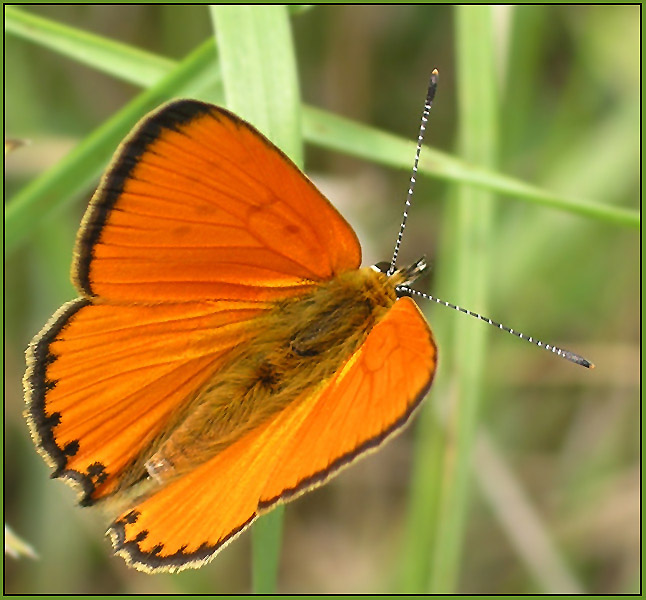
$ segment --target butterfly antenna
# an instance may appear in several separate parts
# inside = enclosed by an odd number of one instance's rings
[[[426,97],[424,108],[422,115],[414,162],[401,223],[389,269],[387,274],[390,276],[395,272],[397,259],[403,236],[408,216],[408,211],[411,205],[411,201],[415,185],[419,159],[428,117],[430,112],[437,87],[439,75],[437,69],[434,69],[431,75]]]
[[[552,352],[558,356],[563,358],[569,361],[587,368],[594,369],[594,364],[577,354],[540,341],[530,336],[527,336],[521,333],[494,321],[486,317],[445,301],[441,300],[430,295],[411,288],[407,286],[398,286],[397,291],[418,296],[472,316],[498,328],[514,335],[539,347]]]

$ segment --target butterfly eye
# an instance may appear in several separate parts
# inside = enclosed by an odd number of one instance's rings
[[[390,267],[390,263],[388,262],[380,262],[371,266],[371,268],[375,271],[380,273],[387,274]]]

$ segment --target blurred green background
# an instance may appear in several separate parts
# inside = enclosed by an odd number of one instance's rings
[[[491,238],[471,251],[488,254],[487,304],[468,307],[543,340],[577,351],[597,363],[595,371],[586,371],[492,329],[487,336],[473,456],[475,477],[463,493],[463,548],[456,554],[456,578],[445,591],[472,593],[520,593],[570,591],[621,593],[638,591],[640,583],[639,434],[640,402],[640,251],[638,229],[498,196],[493,213]],[[582,201],[640,210],[640,6],[501,6],[490,9],[495,52],[498,171],[544,189]],[[250,591],[250,536],[247,531],[200,571],[149,576],[127,568],[121,559],[112,557],[101,515],[75,506],[73,490],[48,478],[48,468],[36,453],[23,418],[22,379],[25,347],[59,305],[75,296],[68,276],[75,233],[92,191],[44,216],[34,213],[29,236],[5,255],[5,521],[40,557],[5,558],[5,593],[242,593]],[[443,515],[425,489],[442,490],[457,440],[437,427],[434,406],[451,412],[455,385],[447,364],[416,421],[402,435],[325,486],[287,505],[278,588],[280,593],[437,591],[432,575],[441,567],[432,543]],[[427,131],[427,145],[458,154],[459,113],[457,8],[450,6],[319,6],[294,13],[291,18],[303,102],[414,141],[429,73],[436,66],[442,77]],[[139,93],[141,89],[11,33],[5,43],[5,136],[31,141],[6,157],[5,201],[64,157],[82,139]],[[355,228],[363,244],[365,265],[390,258],[408,183],[409,174],[308,144],[306,171]],[[27,6],[20,9],[178,61],[213,33],[206,6]],[[460,285],[452,285],[451,255],[457,243],[451,211],[459,184],[421,176],[402,252],[402,264],[427,254],[434,272],[417,287],[461,305]],[[452,353],[452,324],[466,317],[439,307],[427,307],[442,357]],[[440,457],[427,472],[426,454]]]

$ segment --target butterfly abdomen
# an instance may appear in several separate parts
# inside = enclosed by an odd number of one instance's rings
[[[385,275],[368,268],[344,274],[315,288],[304,297],[279,302],[265,317],[257,335],[239,347],[225,367],[217,371],[191,404],[190,409],[145,464],[148,472],[161,482],[184,473],[209,459],[292,403],[310,395],[325,384],[349,359],[363,343],[371,330],[396,300],[395,288]]]

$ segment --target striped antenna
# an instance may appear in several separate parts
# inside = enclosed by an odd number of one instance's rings
[[[489,324],[514,335],[539,347],[552,352],[558,356],[563,358],[569,361],[587,368],[594,369],[594,364],[577,354],[540,341],[530,336],[525,335],[490,319],[486,317],[445,301],[441,300],[430,295],[411,288],[407,286],[398,286],[397,290],[399,293],[415,295],[459,311],[486,322]]]
[[[422,115],[414,162],[405,204],[402,220],[396,241],[393,254],[388,272],[389,277],[396,271],[396,263],[404,232],[411,204],[411,200],[415,185],[419,159],[424,135],[428,118],[437,87],[439,75],[437,69],[434,69],[431,75],[424,107]]]

